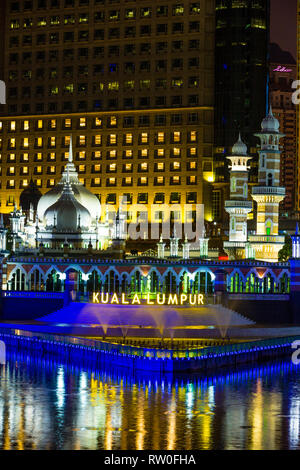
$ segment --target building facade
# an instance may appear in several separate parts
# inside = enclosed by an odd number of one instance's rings
[[[212,152],[213,148],[214,104],[214,45],[215,13],[213,0],[170,2],[145,1],[65,0],[7,0],[4,30],[4,78],[7,85],[7,105],[1,108],[0,130],[1,136],[1,212],[9,212],[32,177],[42,194],[58,183],[68,156],[69,138],[73,135],[74,159],[81,182],[96,195],[102,194],[101,202],[118,206],[119,197],[125,196],[133,204],[198,203],[206,202],[207,219],[211,218],[207,186],[213,179]]]

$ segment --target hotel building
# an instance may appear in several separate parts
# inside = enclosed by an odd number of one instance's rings
[[[281,210],[291,215],[292,212],[297,211],[296,201],[297,187],[297,168],[296,163],[297,159],[296,112],[296,108],[292,101],[292,95],[294,91],[291,85],[297,76],[297,72],[296,61],[289,52],[281,50],[277,44],[271,44],[270,51],[270,100],[274,114],[280,123],[280,130],[284,136],[281,141],[281,169],[280,174],[281,178],[280,185],[286,188],[286,196],[284,200],[281,204]]]
[[[213,0],[187,1],[176,1],[54,0],[7,0],[2,43],[4,51],[4,79],[7,86],[7,105],[0,108],[1,158],[0,190],[1,212],[11,212],[13,206],[19,203],[19,196],[32,178],[43,194],[58,183],[68,157],[69,140],[72,134],[74,160],[81,182],[105,203],[118,206],[119,198],[125,195],[132,204],[206,203],[206,219],[211,218],[209,186],[213,180],[214,74],[214,50],[215,12]]]

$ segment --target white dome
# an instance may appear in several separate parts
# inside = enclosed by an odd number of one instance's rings
[[[265,133],[278,133],[280,128],[280,124],[279,122],[274,116],[272,112],[272,108],[270,105],[270,110],[268,114],[263,120],[261,126],[262,132]]]
[[[91,222],[91,216],[88,210],[84,206],[79,203],[75,197],[70,184],[66,183],[64,186],[63,191],[59,199],[45,211],[44,218],[46,227],[55,227],[60,232],[76,232],[79,226],[84,229],[89,229]]]
[[[56,202],[57,202],[64,190],[64,184],[69,182],[75,197],[80,204],[87,208],[93,220],[99,220],[101,213],[101,205],[96,195],[92,193],[79,182],[77,171],[73,162],[72,147],[72,140],[70,140],[69,160],[63,173],[60,182],[53,188],[41,197],[38,203],[37,210],[39,220],[43,220],[46,210]]]
[[[237,142],[234,145],[232,149],[232,154],[238,156],[247,156],[247,148],[246,144],[242,141],[241,136],[241,134],[239,134],[239,138]]]

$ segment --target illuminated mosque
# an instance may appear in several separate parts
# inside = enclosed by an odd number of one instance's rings
[[[225,209],[229,215],[229,240],[224,242],[224,250],[228,257],[221,258],[209,256],[208,241],[204,234],[199,240],[198,248],[191,250],[188,239],[181,242],[174,232],[168,241],[160,239],[155,250],[133,255],[126,254],[125,214],[118,212],[113,224],[109,223],[107,214],[101,215],[101,206],[99,200],[79,182],[78,176],[73,160],[72,139],[70,143],[69,158],[59,184],[39,198],[35,206],[31,204],[24,210],[15,208],[10,215],[10,234],[0,217],[0,249],[2,253],[2,290],[7,293],[48,292],[58,295],[65,291],[66,283],[71,275],[78,297],[91,298],[94,292],[131,296],[138,295],[149,299],[157,294],[196,295],[203,294],[207,296],[228,294],[259,295],[272,294],[289,295],[292,285],[295,290],[300,282],[294,282],[290,275],[298,276],[298,267],[293,265],[294,261],[278,262],[278,253],[284,245],[285,238],[279,235],[279,205],[285,196],[285,188],[280,186],[280,137],[279,124],[271,109],[262,122],[261,131],[256,135],[260,140],[258,186],[252,187],[251,198],[257,203],[256,234],[248,234],[247,219],[254,206],[248,195],[248,178],[250,157],[240,135],[228,159],[230,167],[230,198],[225,204]],[[293,254],[300,259],[300,237],[297,232],[293,239]],[[11,249],[7,249],[8,235],[11,241]]]

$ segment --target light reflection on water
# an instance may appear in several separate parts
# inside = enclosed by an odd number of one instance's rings
[[[283,363],[205,379],[199,376],[168,376],[133,374],[125,370],[108,369],[95,372],[92,367],[68,365],[52,358],[9,352],[6,366],[0,366],[0,449],[104,449],[108,450],[123,449],[181,450],[190,449],[300,449],[300,368],[287,363]]]

